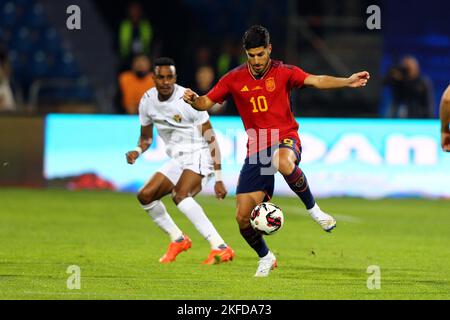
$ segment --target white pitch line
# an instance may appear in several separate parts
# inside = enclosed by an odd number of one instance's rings
[[[362,219],[346,215],[340,214],[332,214],[332,215],[337,221],[341,221],[358,224],[362,223],[363,221]]]
[[[284,205],[286,206],[282,206],[282,210],[288,215],[291,213],[307,217],[308,215],[307,211],[303,207],[291,205]],[[339,222],[340,221],[358,224],[363,222],[363,220],[355,217],[342,214],[329,213]]]

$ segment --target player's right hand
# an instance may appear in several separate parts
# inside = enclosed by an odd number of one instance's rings
[[[215,184],[214,189],[216,194],[216,198],[220,200],[224,199],[225,198],[227,194],[227,190],[223,182],[221,181],[217,181]]]
[[[450,133],[446,132],[442,132],[441,139],[441,144],[442,150],[446,152],[450,152]]]
[[[126,159],[128,164],[134,164],[136,160],[139,156],[139,153],[136,151],[130,151],[126,153]]]
[[[194,101],[194,99],[198,96],[195,92],[188,88],[189,89],[186,89],[183,96],[183,100],[187,103],[191,105]]]

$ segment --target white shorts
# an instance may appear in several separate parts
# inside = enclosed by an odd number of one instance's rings
[[[164,175],[175,185],[176,185],[183,171],[187,169],[192,171],[203,176],[202,183],[203,188],[214,175],[214,170],[213,163],[211,158],[209,149],[203,149],[203,150],[172,159],[162,166],[158,171]]]

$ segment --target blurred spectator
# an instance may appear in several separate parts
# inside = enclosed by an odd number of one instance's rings
[[[10,84],[11,69],[7,49],[0,45],[0,111],[14,111],[16,108],[14,99]]]
[[[201,46],[203,47],[199,47],[196,51],[195,58],[195,65],[198,67],[205,65],[207,65],[211,63],[211,59],[212,53],[210,48],[205,46]]]
[[[206,46],[200,45],[195,48],[195,53],[193,57],[195,59],[191,59],[189,63],[183,65],[182,71],[183,72],[178,73],[183,76],[178,78],[184,86],[192,88],[196,88],[197,84],[196,74],[199,69],[204,66],[208,66],[212,65],[213,58],[212,55],[212,49]]]
[[[140,100],[146,91],[155,86],[152,75],[151,68],[151,60],[145,55],[140,54],[135,57],[132,62],[132,70],[122,72],[119,77],[119,87],[118,94],[119,92],[118,102],[120,106],[119,113],[137,114]]]
[[[200,95],[204,95],[209,92],[210,89],[212,88],[215,77],[214,71],[212,67],[208,65],[206,65],[197,69],[195,76],[196,84],[195,91]]]
[[[217,71],[219,79],[229,71],[238,66],[247,60],[243,54],[242,48],[240,43],[234,43],[231,37],[226,37],[223,43],[222,50],[217,60]]]
[[[195,82],[196,84],[194,90],[197,94],[202,95],[207,94],[214,85],[215,75],[213,68],[209,65],[205,65],[198,68],[195,74]],[[218,114],[223,112],[224,106],[222,105],[216,104],[208,111],[213,114]]]
[[[153,29],[149,20],[144,17],[142,7],[140,3],[135,1],[128,6],[128,17],[121,22],[119,29],[119,47],[120,57],[122,61],[122,66],[129,66],[131,58],[139,54],[143,54],[150,56],[152,40],[153,38]]]
[[[420,67],[417,59],[412,56],[405,56],[399,65],[392,68],[384,80],[384,84],[391,87],[393,99],[389,111],[389,117],[396,118],[434,118],[434,113],[433,90],[431,80],[421,74]]]

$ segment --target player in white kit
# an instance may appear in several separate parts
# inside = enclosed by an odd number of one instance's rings
[[[166,195],[171,194],[173,200],[181,212],[183,212],[205,239],[211,243],[211,252],[203,264],[213,264],[233,260],[234,252],[223,240],[200,206],[193,197],[201,191],[203,185],[214,175],[216,179],[214,190],[218,199],[223,199],[227,192],[221,176],[220,151],[210,122],[208,113],[194,110],[181,99],[186,89],[176,84],[176,71],[174,61],[169,58],[159,58],[154,61],[154,77],[155,87],[147,91],[141,99],[139,109],[139,116],[141,124],[141,132],[137,148],[126,154],[127,162],[132,165],[139,156],[149,148],[153,139],[153,126],[155,126],[166,147],[166,152],[171,159],[156,172],[147,184],[139,191],[138,199],[144,209],[152,218],[157,225],[170,236],[171,241],[167,251],[160,259],[160,263],[169,263],[175,261],[177,255],[191,247],[191,239],[179,229],[170,216],[160,199]]]

